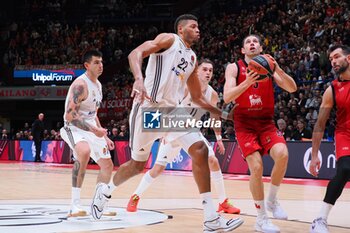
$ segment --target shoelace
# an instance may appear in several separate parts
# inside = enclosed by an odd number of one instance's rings
[[[265,215],[262,215],[259,219],[261,220],[258,220],[258,223],[261,222],[261,225],[268,224],[266,225],[271,225],[272,223],[268,217],[268,216],[264,214]]]
[[[135,195],[134,194],[131,205],[134,206],[136,205],[139,199],[139,196]]]
[[[280,205],[280,204],[276,199],[275,201],[270,203],[272,203],[272,209],[275,209],[279,207]]]
[[[265,220],[264,218],[262,222],[264,226],[265,225],[272,227],[273,226],[274,226],[270,220],[269,218],[265,218]]]
[[[226,203],[231,207],[233,207],[233,202],[232,201],[227,199]]]
[[[326,220],[322,218],[318,218],[316,221],[316,222],[320,223],[323,227],[328,228],[327,223],[327,221]]]

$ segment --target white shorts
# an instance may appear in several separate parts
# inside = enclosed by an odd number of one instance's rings
[[[196,132],[192,132],[180,137],[173,141],[167,143],[166,140],[161,140],[158,151],[157,158],[155,163],[160,165],[165,166],[173,161],[175,157],[179,155],[181,149],[182,149],[189,155],[188,151],[191,145],[193,145],[195,142],[202,141],[204,142],[208,149],[208,156],[215,156],[214,150],[213,149],[210,145],[210,144],[207,140],[202,134],[203,133]]]
[[[143,108],[154,108],[161,107],[146,101],[141,104],[134,102],[132,109],[130,113],[129,121],[130,135],[129,145],[131,149],[131,156],[133,160],[138,161],[147,161],[149,157],[152,146],[155,140],[162,138],[167,138],[170,142],[184,135],[189,133],[184,131],[180,132],[169,132],[153,129],[147,132],[144,128],[143,115]]]
[[[101,158],[111,158],[110,152],[109,152],[107,143],[104,137],[98,137],[94,134],[91,132],[86,131],[72,125],[69,126],[65,126],[60,129],[60,133],[62,138],[69,146],[73,151],[73,155],[76,159],[77,158],[77,154],[75,150],[75,146],[78,142],[85,141],[87,142],[90,147],[91,153],[90,152],[90,157],[96,162]]]

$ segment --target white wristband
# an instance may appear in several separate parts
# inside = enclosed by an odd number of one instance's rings
[[[229,113],[225,111],[223,111],[221,115],[221,118],[225,120],[229,119],[228,118]]]
[[[216,135],[216,139],[217,141],[222,140],[222,136],[220,135]]]

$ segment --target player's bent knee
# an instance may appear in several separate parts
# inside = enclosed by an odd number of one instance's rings
[[[288,150],[286,146],[281,144],[275,148],[273,148],[273,154],[271,153],[273,160],[274,158],[275,163],[287,163],[289,155],[288,154]]]
[[[218,163],[218,159],[214,156],[209,156],[208,158],[209,166],[213,167],[219,165]]]
[[[189,148],[189,152],[193,160],[200,159],[207,159],[208,157],[208,149],[204,142],[202,141],[200,141],[195,143]]]
[[[338,172],[336,173],[344,174],[345,176],[349,176],[350,174],[350,166],[338,166]]]
[[[91,152],[89,148],[85,148],[83,149],[78,151],[77,149],[76,152],[76,153],[78,157],[79,162],[80,161],[89,161],[90,159],[90,154]]]
[[[110,160],[109,159],[105,166],[105,168],[108,172],[112,172],[114,167],[114,165],[112,161]]]
[[[75,148],[76,154],[77,152],[78,157],[85,157],[89,158],[90,156],[91,151],[89,145],[85,142],[80,142],[76,144]]]
[[[251,166],[250,167],[250,171],[251,175],[261,177],[263,173],[263,168],[262,164],[258,163],[256,163]]]
[[[284,150],[280,150],[282,151],[278,154],[277,159],[278,160],[274,162],[277,162],[285,164],[288,162],[289,155],[288,157],[288,151]]]
[[[143,170],[146,163],[146,161],[136,161],[132,159],[130,160],[131,164],[130,162],[131,167],[134,171],[136,173],[141,173]]]

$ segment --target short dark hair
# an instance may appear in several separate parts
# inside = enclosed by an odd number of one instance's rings
[[[198,21],[198,18],[195,16],[191,14],[182,14],[184,15],[180,15],[175,21],[174,26],[174,30],[176,34],[178,31],[177,29],[179,24],[183,21],[190,20]]]
[[[103,55],[101,54],[103,53],[97,50],[87,50],[89,51],[85,52],[82,58],[82,63],[89,62],[90,62],[93,56],[98,57],[102,57]]]
[[[199,60],[198,65],[199,66],[204,63],[208,63],[212,65],[214,68],[214,64],[210,59],[206,58],[203,58]]]
[[[339,48],[342,49],[344,55],[349,55],[350,53],[350,47],[345,45],[333,45],[335,46],[331,46],[329,49],[329,53],[330,53]]]
[[[249,35],[248,35],[245,37],[244,38],[242,41],[242,47],[244,47],[245,40],[249,37],[252,36],[256,37],[258,40],[260,45],[262,45],[262,39],[259,35],[255,34],[251,34]]]

